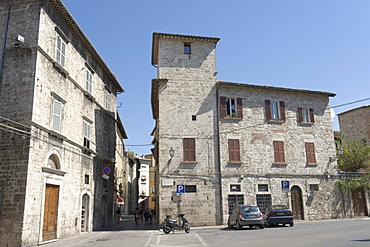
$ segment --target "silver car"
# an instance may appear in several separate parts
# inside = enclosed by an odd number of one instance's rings
[[[231,230],[235,225],[238,229],[242,229],[243,226],[247,226],[252,227],[258,226],[261,229],[265,228],[264,227],[264,222],[263,215],[258,206],[254,205],[239,205],[234,207],[233,211],[230,213],[228,221],[228,226]]]

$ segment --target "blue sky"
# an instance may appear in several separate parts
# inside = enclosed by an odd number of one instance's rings
[[[141,155],[150,153],[151,146],[135,146],[150,144],[153,139],[150,135],[155,123],[152,117],[150,101],[151,79],[157,77],[157,71],[151,64],[152,33],[156,32],[217,37],[221,38],[217,46],[217,62],[218,80],[243,83],[333,92],[338,95],[331,99],[331,107],[363,99],[370,98],[370,0],[345,1],[341,0],[312,0],[308,1],[280,0],[185,0],[61,0],[65,5],[98,52],[118,79],[126,93],[118,95],[119,113],[129,138],[125,142],[127,149]],[[340,113],[351,109],[370,104],[370,100],[341,107],[334,108],[335,113]],[[335,116],[333,130],[340,130]]]

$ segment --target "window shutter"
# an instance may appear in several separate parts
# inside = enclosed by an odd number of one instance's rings
[[[237,139],[230,139],[228,140],[229,154],[229,161],[232,162],[240,162],[240,149],[239,140]]]
[[[298,119],[299,123],[302,123],[303,121],[302,112],[302,108],[298,108]]]
[[[271,120],[271,113],[270,104],[270,100],[265,100],[265,106],[266,116],[266,120]]]
[[[227,115],[226,99],[226,97],[220,97],[220,101],[221,105],[220,103],[221,118],[225,118]]]
[[[279,104],[280,102],[280,119],[284,121],[286,120],[285,111],[285,105],[284,101],[280,101]]]
[[[183,141],[184,160],[185,161],[195,161],[195,139],[193,138],[184,138]]]
[[[309,109],[310,118],[310,122],[314,123],[314,112],[312,108]]]
[[[239,118],[243,118],[243,109],[242,102],[242,98],[237,98],[237,117]]]
[[[305,143],[306,155],[307,164],[316,164],[315,152],[314,143]]]
[[[274,141],[273,144],[274,151],[275,163],[285,163],[284,150],[284,146],[283,141]]]

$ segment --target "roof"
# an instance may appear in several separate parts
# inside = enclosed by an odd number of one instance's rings
[[[102,68],[106,71],[109,77],[113,82],[117,88],[117,92],[124,92],[124,90],[121,86],[116,77],[110,70],[101,57],[90,42],[89,40],[84,33],[67,9],[63,4],[61,0],[50,0],[51,3],[64,20],[75,36],[80,40],[82,44],[92,55],[98,62]]]
[[[254,85],[250,84],[238,83],[230,82],[218,81],[217,84],[221,86],[235,86],[239,87],[252,88],[266,90],[274,90],[290,92],[302,93],[317,94],[328,95],[326,96],[333,97],[337,95],[335,93],[319,91],[306,90],[302,89],[296,89],[279,87],[269,86]]]
[[[362,109],[366,109],[366,108],[370,107],[370,105],[366,106],[364,106],[352,109],[349,110],[338,114],[336,115],[342,115],[350,112],[355,111]]]
[[[159,39],[161,38],[174,39],[178,39],[188,41],[203,41],[216,43],[221,39],[217,37],[209,37],[201,36],[189,35],[175,34],[161,33],[155,32],[153,33],[152,44],[152,65],[158,64],[158,59]]]

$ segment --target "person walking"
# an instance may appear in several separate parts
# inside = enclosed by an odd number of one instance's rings
[[[139,208],[136,208],[135,211],[134,215],[135,217],[135,225],[137,225],[140,217],[140,213]]]
[[[153,213],[151,209],[149,207],[149,224],[152,224]]]
[[[148,225],[149,217],[149,210],[147,207],[144,212],[145,225]]]

